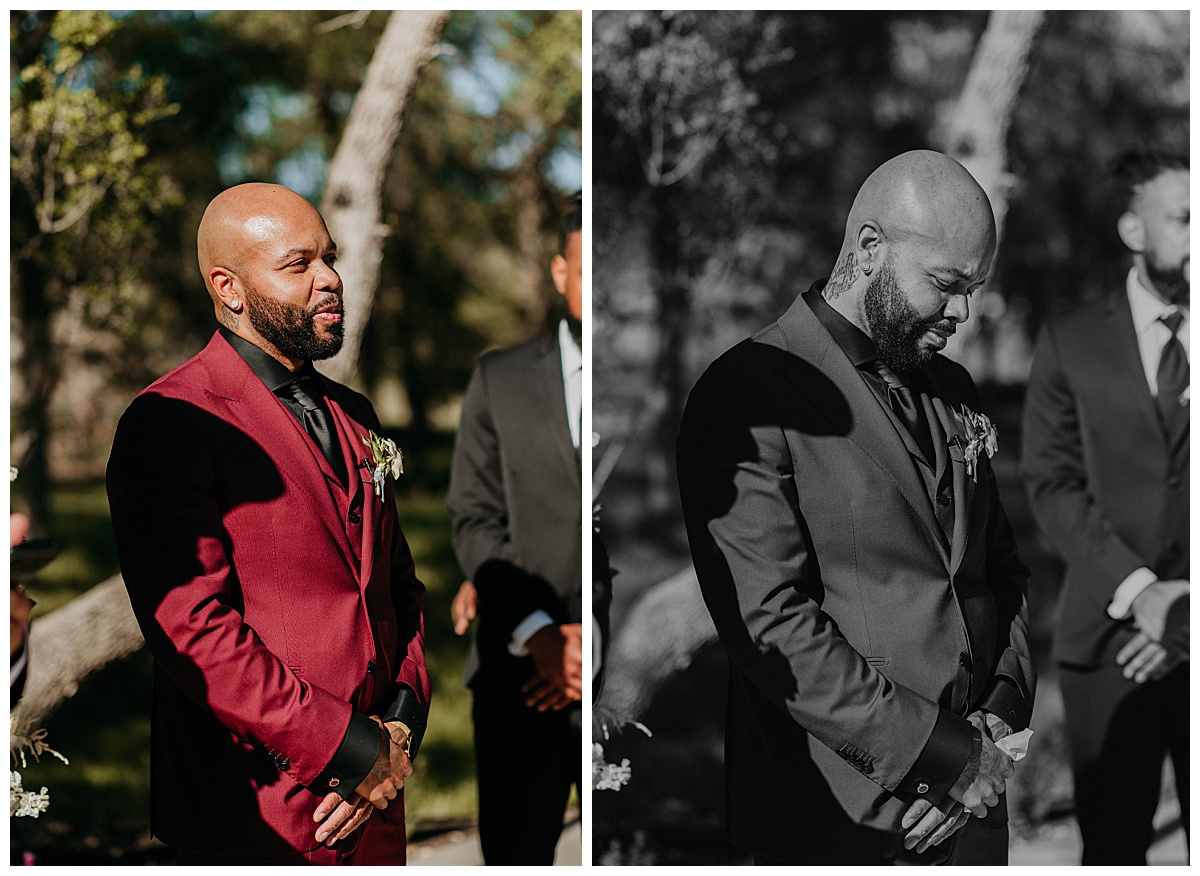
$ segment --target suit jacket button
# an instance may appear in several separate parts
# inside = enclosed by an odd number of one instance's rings
[[[351,511],[348,516],[349,522],[356,525],[361,522],[361,515],[356,511]]]
[[[936,500],[938,504],[944,507],[950,505],[951,501],[951,497],[945,493],[938,493]]]
[[[970,669],[971,664],[969,652],[965,652],[960,652],[959,659],[960,665],[965,669]]]
[[[337,788],[340,784],[340,779],[336,777],[329,778],[328,784],[330,788]]]
[[[367,667],[367,672],[373,675],[376,669],[376,664],[373,660],[368,662]]]
[[[928,792],[930,787],[926,782],[919,782],[916,788],[918,794],[924,794]]]

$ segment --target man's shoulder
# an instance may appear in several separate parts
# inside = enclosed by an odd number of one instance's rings
[[[543,356],[551,350],[557,350],[557,331],[549,331],[538,335],[524,342],[507,347],[491,350],[484,354],[479,360],[480,366],[495,367],[509,367],[517,363],[522,363]]]
[[[1064,310],[1055,313],[1046,318],[1043,324],[1046,330],[1060,336],[1076,336],[1095,332],[1108,316],[1113,313],[1124,297],[1123,295],[1111,294],[1098,299],[1074,305]]]
[[[558,355],[557,332],[546,332],[524,342],[505,348],[490,350],[482,355],[476,365],[476,373],[489,381],[511,377],[527,379],[529,370],[539,361],[543,360],[551,353],[555,353],[554,360],[555,367],[561,367]]]

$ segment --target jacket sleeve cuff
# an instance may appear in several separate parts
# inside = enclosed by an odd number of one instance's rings
[[[984,701],[980,709],[994,714],[1003,720],[1013,732],[1026,729],[1030,724],[1032,706],[1021,693],[1019,687],[1010,679],[1001,676],[996,678],[993,688]]]
[[[308,788],[322,797],[333,790],[346,800],[356,794],[356,789],[371,770],[381,750],[381,728],[364,714],[353,712],[343,740],[332,760]]]
[[[415,692],[406,685],[401,685],[398,695],[381,719],[385,722],[397,721],[405,725],[408,729],[411,742],[409,754],[414,761],[427,726],[427,715]]]
[[[941,710],[930,736],[923,750],[912,767],[897,787],[898,791],[922,797],[936,803],[944,799],[960,777],[970,757],[973,747],[982,743],[979,732],[970,722],[945,710]]]

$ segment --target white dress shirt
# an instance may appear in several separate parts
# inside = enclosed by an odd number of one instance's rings
[[[1189,309],[1185,306],[1166,303],[1155,293],[1145,287],[1139,280],[1138,269],[1134,266],[1127,276],[1126,288],[1143,368],[1152,395],[1158,395],[1157,374],[1162,352],[1171,335],[1170,329],[1162,322],[1162,318],[1177,311],[1184,316],[1176,334],[1190,362],[1189,325]],[[1159,580],[1156,574],[1147,567],[1138,567],[1117,588],[1106,611],[1114,620],[1129,617],[1133,601],[1145,588]]]

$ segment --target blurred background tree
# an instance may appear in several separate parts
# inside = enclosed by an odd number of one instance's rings
[[[983,177],[1002,212],[1005,231],[990,280],[971,302],[975,339],[951,352],[972,370],[1002,435],[997,467],[1025,558],[1035,571],[1031,594],[1035,642],[1045,679],[1050,621],[1060,568],[1035,533],[1016,472],[1020,409],[1034,334],[1044,316],[1118,287],[1129,264],[1115,231],[1116,208],[1108,194],[1106,167],[1120,152],[1140,144],[1187,151],[1190,138],[1188,12],[604,12],[593,15],[594,248],[593,277],[593,425],[599,436],[593,485],[602,510],[601,527],[617,573],[606,685],[597,713],[615,725],[631,717],[650,725],[654,739],[633,731],[607,745],[609,760],[632,759],[633,779],[619,794],[598,794],[593,825],[597,863],[688,863],[741,860],[722,840],[721,737],[725,664],[690,568],[674,476],[674,439],[686,394],[705,367],[723,351],[776,318],[813,281],[828,275],[842,239],[845,216],[859,185],[875,167],[902,151],[927,147],[952,152]],[[1057,724],[1049,714],[1011,800],[1018,834],[1036,829],[1072,806]],[[987,128],[972,119],[983,93],[996,108]],[[1039,700],[1054,703],[1053,683],[1039,688]],[[1004,158],[984,165],[983,145]]]
[[[37,530],[64,543],[63,553],[31,586],[44,616],[117,571],[102,478],[117,419],[136,391],[201,349],[216,328],[196,265],[195,230],[206,203],[227,186],[251,180],[279,181],[319,204],[326,186],[328,167],[390,14],[386,12],[12,12],[10,18],[12,259],[11,461],[21,470],[11,494],[13,508],[33,512]],[[450,544],[443,496],[460,399],[474,362],[485,349],[520,342],[558,316],[548,265],[558,246],[559,203],[581,185],[582,19],[580,13],[475,11],[451,15],[411,96],[382,187],[383,257],[372,313],[353,384],[373,398],[387,431],[410,457],[401,517],[426,585],[430,661],[437,691],[430,731],[408,796],[410,830],[469,821],[475,808],[467,696],[460,682],[466,643],[451,634],[447,606],[461,578]],[[35,850],[40,863],[153,859],[160,849],[147,838],[149,659],[144,651],[89,678],[46,723],[52,744],[73,762],[30,765],[25,781],[51,787],[51,809],[40,819],[13,823],[12,851]]]

